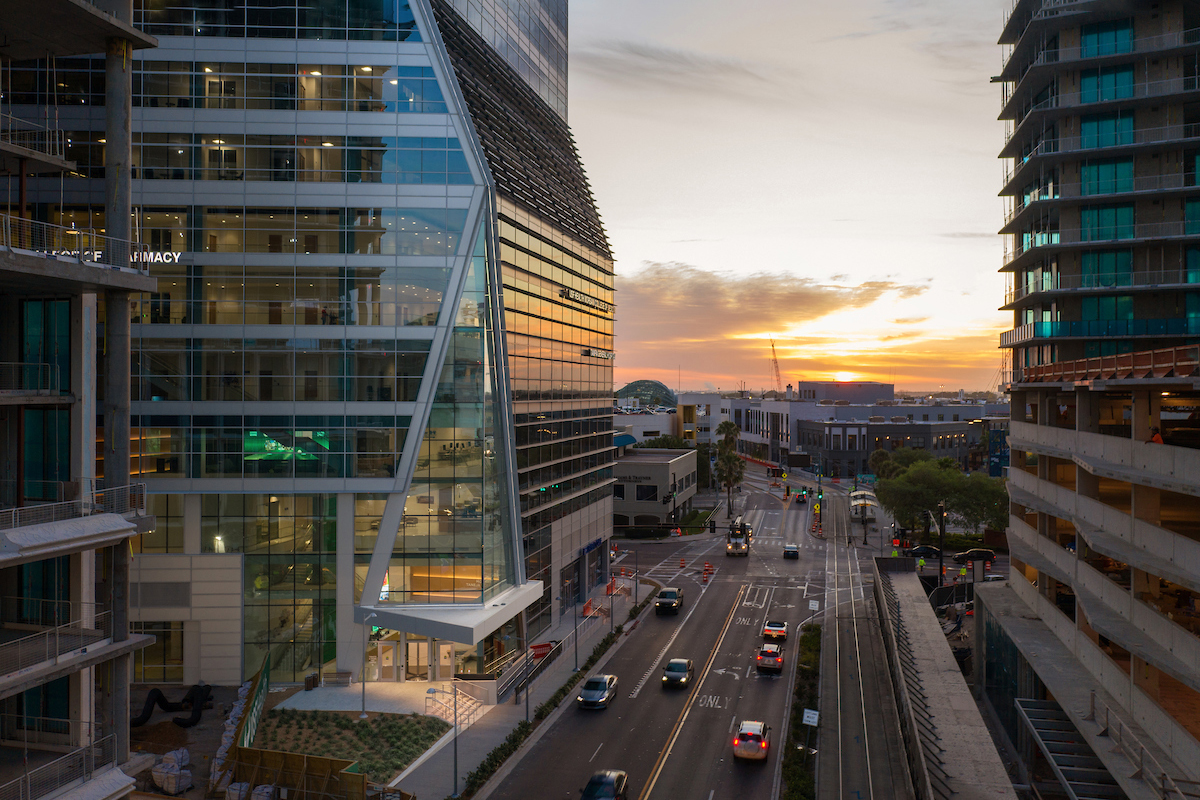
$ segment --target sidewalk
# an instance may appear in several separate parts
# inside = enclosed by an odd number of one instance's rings
[[[458,792],[463,792],[466,775],[474,770],[494,748],[500,745],[519,722],[525,719],[525,698],[522,693],[519,704],[514,704],[511,696],[506,703],[492,707],[463,732],[458,741]],[[394,782],[395,786],[416,796],[420,800],[443,800],[454,793],[454,754],[453,735],[447,734]],[[529,704],[531,721],[537,706],[550,698],[569,678],[574,669],[574,648],[568,648],[531,686]],[[578,658],[581,669],[598,641],[609,633],[609,622],[600,618],[595,618],[585,623],[581,618]],[[565,639],[574,629],[574,615],[565,613],[557,626],[536,637],[543,641]],[[613,625],[625,624],[632,602],[632,598],[622,595],[613,598]],[[416,713],[424,713],[424,695],[429,683],[394,684],[419,689],[421,706]],[[606,608],[608,601],[601,586],[590,596],[596,606],[602,603]],[[650,587],[643,587],[639,599],[644,599]],[[368,709],[371,709],[371,686],[368,686]]]

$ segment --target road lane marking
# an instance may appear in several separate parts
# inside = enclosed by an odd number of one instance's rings
[[[603,741],[596,749],[591,758],[590,758],[588,763],[591,763],[595,758],[598,753],[603,746]]]
[[[650,777],[637,800],[647,800],[669,756],[705,680],[720,649],[747,586],[741,585],[734,599],[717,641],[702,670],[700,679],[694,687],[677,720],[668,739],[656,761]]]
[[[677,625],[674,631],[654,661],[630,694],[629,698],[636,698],[651,676],[656,670],[659,664],[692,614],[699,606],[704,593],[711,584],[705,584],[701,589],[696,601],[691,603],[691,607],[681,623]]]

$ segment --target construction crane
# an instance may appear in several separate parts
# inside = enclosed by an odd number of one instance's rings
[[[771,357],[775,380],[775,387],[777,394],[781,396],[783,392],[782,378],[773,338],[773,336],[769,338],[771,345],[772,356]]]

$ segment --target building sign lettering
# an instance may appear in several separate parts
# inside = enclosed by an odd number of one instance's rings
[[[602,311],[610,313],[615,309],[613,305],[594,298],[577,290],[568,288],[563,288],[559,291],[561,296]]]

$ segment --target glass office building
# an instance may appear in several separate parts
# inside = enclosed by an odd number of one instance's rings
[[[611,529],[613,277],[607,240],[565,119],[566,3],[362,0],[260,6],[145,0],[135,7],[135,24],[159,38],[160,47],[136,63],[133,102],[133,226],[159,288],[133,302],[132,472],[148,486],[158,528],[136,541],[132,619],[171,632],[173,663],[146,672],[214,683],[241,681],[271,655],[273,678],[293,682],[318,669],[356,672],[381,680],[432,679],[495,668],[608,576],[604,543]],[[16,100],[57,93],[79,173],[66,181],[30,180],[36,215],[60,224],[103,228],[104,61],[79,59],[13,70]]]

